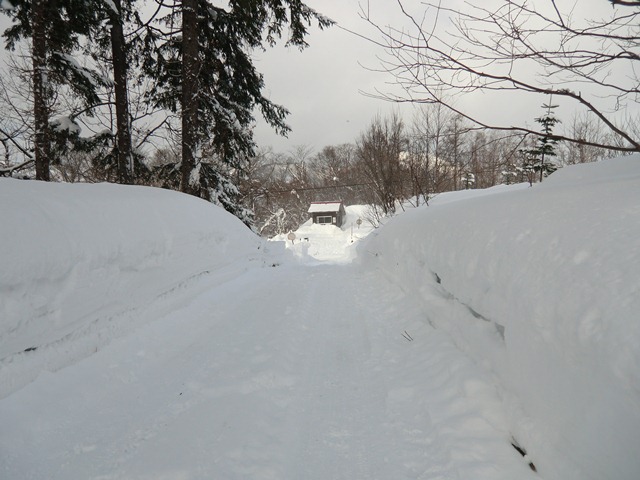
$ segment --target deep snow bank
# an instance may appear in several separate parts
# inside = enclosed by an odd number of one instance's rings
[[[426,206],[393,219],[361,249],[364,263],[378,266],[428,305],[430,323],[451,333],[459,347],[494,371],[508,407],[512,409],[513,432],[528,450],[545,479],[637,479],[640,471],[640,260],[640,155],[603,162],[564,168],[539,185],[515,191],[495,190],[496,194]]]
[[[154,188],[100,184],[58,184],[0,178],[0,203],[4,212],[0,224],[0,360],[6,362],[13,355],[35,347],[40,348],[69,336],[93,322],[109,322],[114,316],[148,302],[195,276],[257,254],[261,241],[233,216],[209,203],[183,194]]]

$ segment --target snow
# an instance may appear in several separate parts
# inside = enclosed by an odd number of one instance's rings
[[[340,208],[341,202],[312,202],[308,210],[308,213],[329,212],[338,212]]]
[[[4,208],[0,235],[0,478],[95,479],[352,479],[356,478],[512,480],[636,479],[640,470],[640,323],[640,156],[560,169],[539,186],[516,185],[438,195],[425,206],[398,215],[378,229],[354,223],[365,215],[364,207],[348,206],[345,227],[305,224],[296,231],[296,240],[264,242],[218,207],[178,193],[151,188],[108,185],[70,185],[0,179],[0,199]],[[527,451],[524,459],[511,444]]]
[[[600,163],[576,166],[558,171],[542,184],[523,190],[501,192],[467,201],[446,202],[411,211],[394,219],[365,246],[377,256],[363,256],[363,261],[382,270],[392,281],[404,283],[408,294],[424,302],[430,322],[439,330],[447,331],[463,351],[489,368],[510,399],[519,440],[525,443],[531,455],[546,459],[540,474],[545,478],[637,478],[640,466],[637,450],[640,438],[640,248],[640,155]]]
[[[73,120],[67,116],[62,116],[54,118],[50,122],[50,126],[55,130],[59,132],[66,131],[71,134],[80,134],[81,130],[80,126]]]
[[[277,235],[271,241],[283,242],[286,248],[291,251],[298,261],[310,265],[320,262],[325,263],[342,264],[351,263],[356,256],[356,244],[363,239],[373,231],[371,224],[365,220],[368,206],[354,205],[345,207],[345,215],[342,227],[329,224],[314,224],[311,218],[294,232],[295,237],[293,241],[289,240],[287,235]]]
[[[61,52],[53,52],[59,57],[66,62],[68,66],[78,74],[85,78],[87,82],[95,88],[101,87],[97,82],[99,81],[106,85],[112,85],[113,83],[109,78],[101,75],[85,67],[81,66],[79,62],[71,55]]]
[[[0,262],[0,360],[0,397],[32,379],[44,362],[62,366],[94,350],[130,325],[141,321],[136,312],[137,308],[196,278],[235,263],[245,263],[257,255],[260,242],[230,215],[221,215],[206,202],[165,190],[100,184],[53,184],[0,178],[0,202],[4,209],[0,240],[2,255]],[[19,353],[38,346],[40,362]],[[12,375],[7,362],[24,373],[20,376]]]

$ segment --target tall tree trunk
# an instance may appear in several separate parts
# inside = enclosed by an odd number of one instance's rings
[[[190,178],[195,166],[195,157],[197,142],[198,100],[198,75],[199,71],[198,50],[198,41],[197,0],[183,0],[182,25],[182,138],[181,192],[192,193],[193,189],[190,183]]]
[[[111,15],[111,39],[115,96],[117,134],[116,138],[118,155],[117,163],[118,179],[120,183],[131,183],[134,172],[128,103],[127,74],[127,69],[121,0],[113,0],[118,12],[118,16],[114,11]]]
[[[34,141],[36,176],[37,180],[50,181],[50,153],[49,114],[47,102],[48,97],[46,59],[47,52],[46,25],[46,10],[47,0],[34,0],[32,6],[32,60],[33,70],[32,74],[33,90],[33,109],[35,125],[35,137]]]

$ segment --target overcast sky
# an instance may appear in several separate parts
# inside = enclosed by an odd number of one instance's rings
[[[375,94],[376,90],[387,92],[394,90],[392,75],[375,70],[381,68],[380,58],[386,58],[385,49],[362,37],[381,41],[380,34],[362,18],[363,9],[367,9],[369,16],[381,27],[392,26],[399,29],[408,22],[399,8],[396,0],[306,0],[307,5],[336,21],[338,25],[322,31],[314,27],[306,39],[310,46],[302,51],[282,45],[255,56],[257,69],[265,75],[265,94],[271,100],[286,107],[291,112],[287,122],[292,129],[287,138],[276,135],[257,114],[255,137],[260,147],[272,147],[277,152],[289,152],[300,146],[310,147],[317,152],[325,146],[354,142],[377,115],[386,116],[395,111],[409,124],[413,118],[415,107],[408,104],[397,104],[370,97],[365,93]],[[425,8],[420,0],[405,0],[402,4],[420,19]],[[482,109],[484,103],[498,115],[496,105],[477,97],[475,108]],[[455,7],[461,0],[448,0],[447,7]],[[527,107],[535,110],[542,100]]]
[[[301,145],[319,152],[324,146],[354,142],[377,115],[386,116],[395,111],[409,124],[416,109],[411,105],[393,103],[367,96],[366,93],[375,94],[376,90],[387,92],[394,90],[392,75],[375,70],[381,68],[380,58],[386,57],[384,49],[363,37],[381,41],[380,34],[361,17],[365,8],[373,21],[383,28],[389,25],[399,29],[408,22],[395,0],[306,0],[306,4],[337,22],[338,25],[322,31],[314,27],[306,39],[310,46],[302,51],[281,46],[256,55],[256,67],[265,77],[265,94],[271,100],[286,107],[291,112],[287,122],[292,129],[287,138],[276,135],[259,116],[255,132],[256,140],[260,146],[272,146],[276,152],[288,152]],[[404,0],[403,5],[420,18],[425,8],[420,0]],[[455,7],[461,0],[448,0],[447,7]]]
[[[283,105],[291,112],[287,120],[292,130],[287,138],[278,137],[263,121],[259,121],[255,131],[256,139],[261,146],[272,146],[277,152],[286,152],[300,145],[311,147],[318,152],[323,146],[353,142],[377,114],[386,115],[398,106],[365,96],[360,92],[374,92],[376,87],[382,87],[391,79],[386,75],[371,71],[366,68],[379,68],[379,62],[375,56],[383,53],[380,48],[362,38],[335,26],[323,31],[313,28],[307,39],[310,46],[301,52],[294,48],[278,47],[256,56],[256,68],[264,74],[266,85],[265,93],[270,100]],[[371,29],[359,16],[361,0],[307,0],[307,4],[335,21],[344,28],[367,35],[374,35]],[[390,16],[398,14],[395,0],[377,0],[370,2],[370,12],[386,24]],[[410,115],[409,106],[401,109]]]
[[[362,92],[389,91],[392,80],[389,74],[370,71],[380,67],[379,56],[385,56],[382,48],[336,26],[323,31],[313,28],[307,38],[310,47],[301,52],[296,49],[286,49],[281,46],[256,56],[256,67],[264,75],[266,84],[265,93],[269,99],[289,109],[288,123],[292,128],[288,138],[279,137],[261,120],[254,131],[259,146],[272,146],[276,152],[287,152],[302,144],[318,152],[324,146],[355,141],[377,114],[389,115],[395,108],[409,124],[415,112],[411,105],[398,105],[365,96]],[[407,22],[401,13],[396,0],[306,0],[308,5],[336,21],[340,26],[363,35],[379,39],[379,35],[360,17],[361,8],[368,6],[371,17],[381,26],[392,25],[399,28]],[[543,96],[509,96],[501,91],[498,96],[480,94],[470,98],[459,99],[458,105],[491,121],[506,124],[525,123],[536,128],[534,117],[541,115],[541,105],[549,100]],[[612,8],[607,0],[555,0],[562,12],[572,11],[577,18],[591,17],[610,14]],[[405,0],[403,4],[420,18],[425,7],[420,0]],[[575,111],[574,106],[560,102],[559,114],[566,124]],[[536,0],[536,7],[552,6],[551,0]],[[442,4],[451,7],[461,4],[463,0],[449,0]],[[486,6],[497,0],[482,0],[481,5]]]

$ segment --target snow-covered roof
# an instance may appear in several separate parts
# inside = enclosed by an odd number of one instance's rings
[[[308,213],[329,212],[338,212],[343,202],[312,202],[308,210]]]

